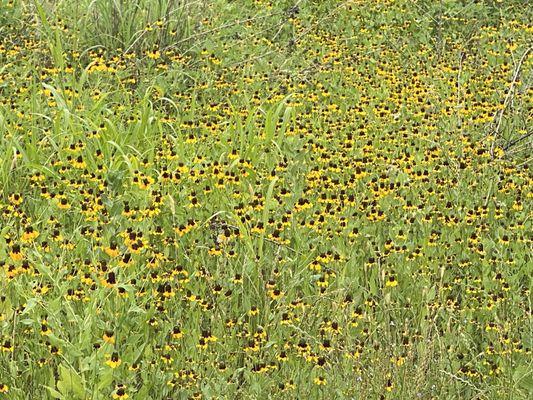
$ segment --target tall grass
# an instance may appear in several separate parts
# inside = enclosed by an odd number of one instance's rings
[[[113,48],[120,47],[124,49],[129,48],[139,49],[158,45],[163,46],[168,45],[186,35],[190,28],[190,23],[193,1],[189,0],[92,0],[87,9],[88,22],[85,26],[84,36],[89,40],[93,39],[98,44]]]
[[[119,50],[138,53],[142,51],[171,46],[189,36],[192,29],[201,12],[204,0],[81,0],[79,1],[67,1],[54,4],[50,3],[46,9],[55,11],[48,16],[50,20],[55,19],[54,15],[61,15],[69,18],[67,25],[76,33],[74,37],[82,48],[86,48],[98,46],[112,51]],[[35,5],[44,3],[40,1]]]

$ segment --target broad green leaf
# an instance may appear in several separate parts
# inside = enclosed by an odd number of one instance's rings
[[[61,365],[59,367],[59,380],[57,383],[57,387],[59,391],[67,398],[72,399],[84,399],[86,393],[82,381],[81,377],[72,368]]]

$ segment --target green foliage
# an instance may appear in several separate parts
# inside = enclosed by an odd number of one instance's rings
[[[521,1],[301,0],[175,0],[0,1],[0,399],[266,399],[529,399],[532,391],[531,358],[531,73],[530,20]]]

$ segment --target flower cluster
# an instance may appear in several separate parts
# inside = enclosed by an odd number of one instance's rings
[[[66,43],[60,60],[50,55],[49,39],[34,29],[38,18],[27,9],[21,26],[9,25],[0,39],[0,117],[2,166],[0,212],[0,399],[46,388],[64,393],[67,380],[75,393],[102,393],[109,398],[210,398],[211,394],[260,398],[401,398],[422,393],[424,398],[445,398],[457,384],[463,397],[510,386],[520,394],[522,382],[512,382],[514,366],[526,366],[531,353],[528,256],[531,245],[531,170],[509,154],[486,129],[500,115],[510,82],[514,82],[513,116],[505,119],[506,129],[524,134],[531,108],[531,89],[515,76],[517,58],[523,53],[531,27],[518,9],[510,8],[507,22],[480,19],[478,28],[465,40],[460,27],[468,22],[455,12],[441,15],[447,27],[436,49],[424,33],[432,20],[406,0],[349,1],[318,18],[302,18],[322,13],[311,4],[286,9],[272,1],[248,0],[243,7],[259,16],[229,24],[214,11],[198,25],[209,34],[201,49],[155,48],[140,54],[96,48],[77,50],[68,19],[50,23]],[[527,56],[521,65],[525,77],[532,66]],[[149,30],[156,31],[164,25],[156,20]],[[368,7],[375,14],[369,26]],[[276,21],[276,30],[263,28]]]

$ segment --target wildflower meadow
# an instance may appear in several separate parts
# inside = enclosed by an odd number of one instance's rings
[[[526,0],[0,0],[0,400],[48,400],[316,399],[527,400],[533,397],[531,289],[532,278],[533,8]]]

